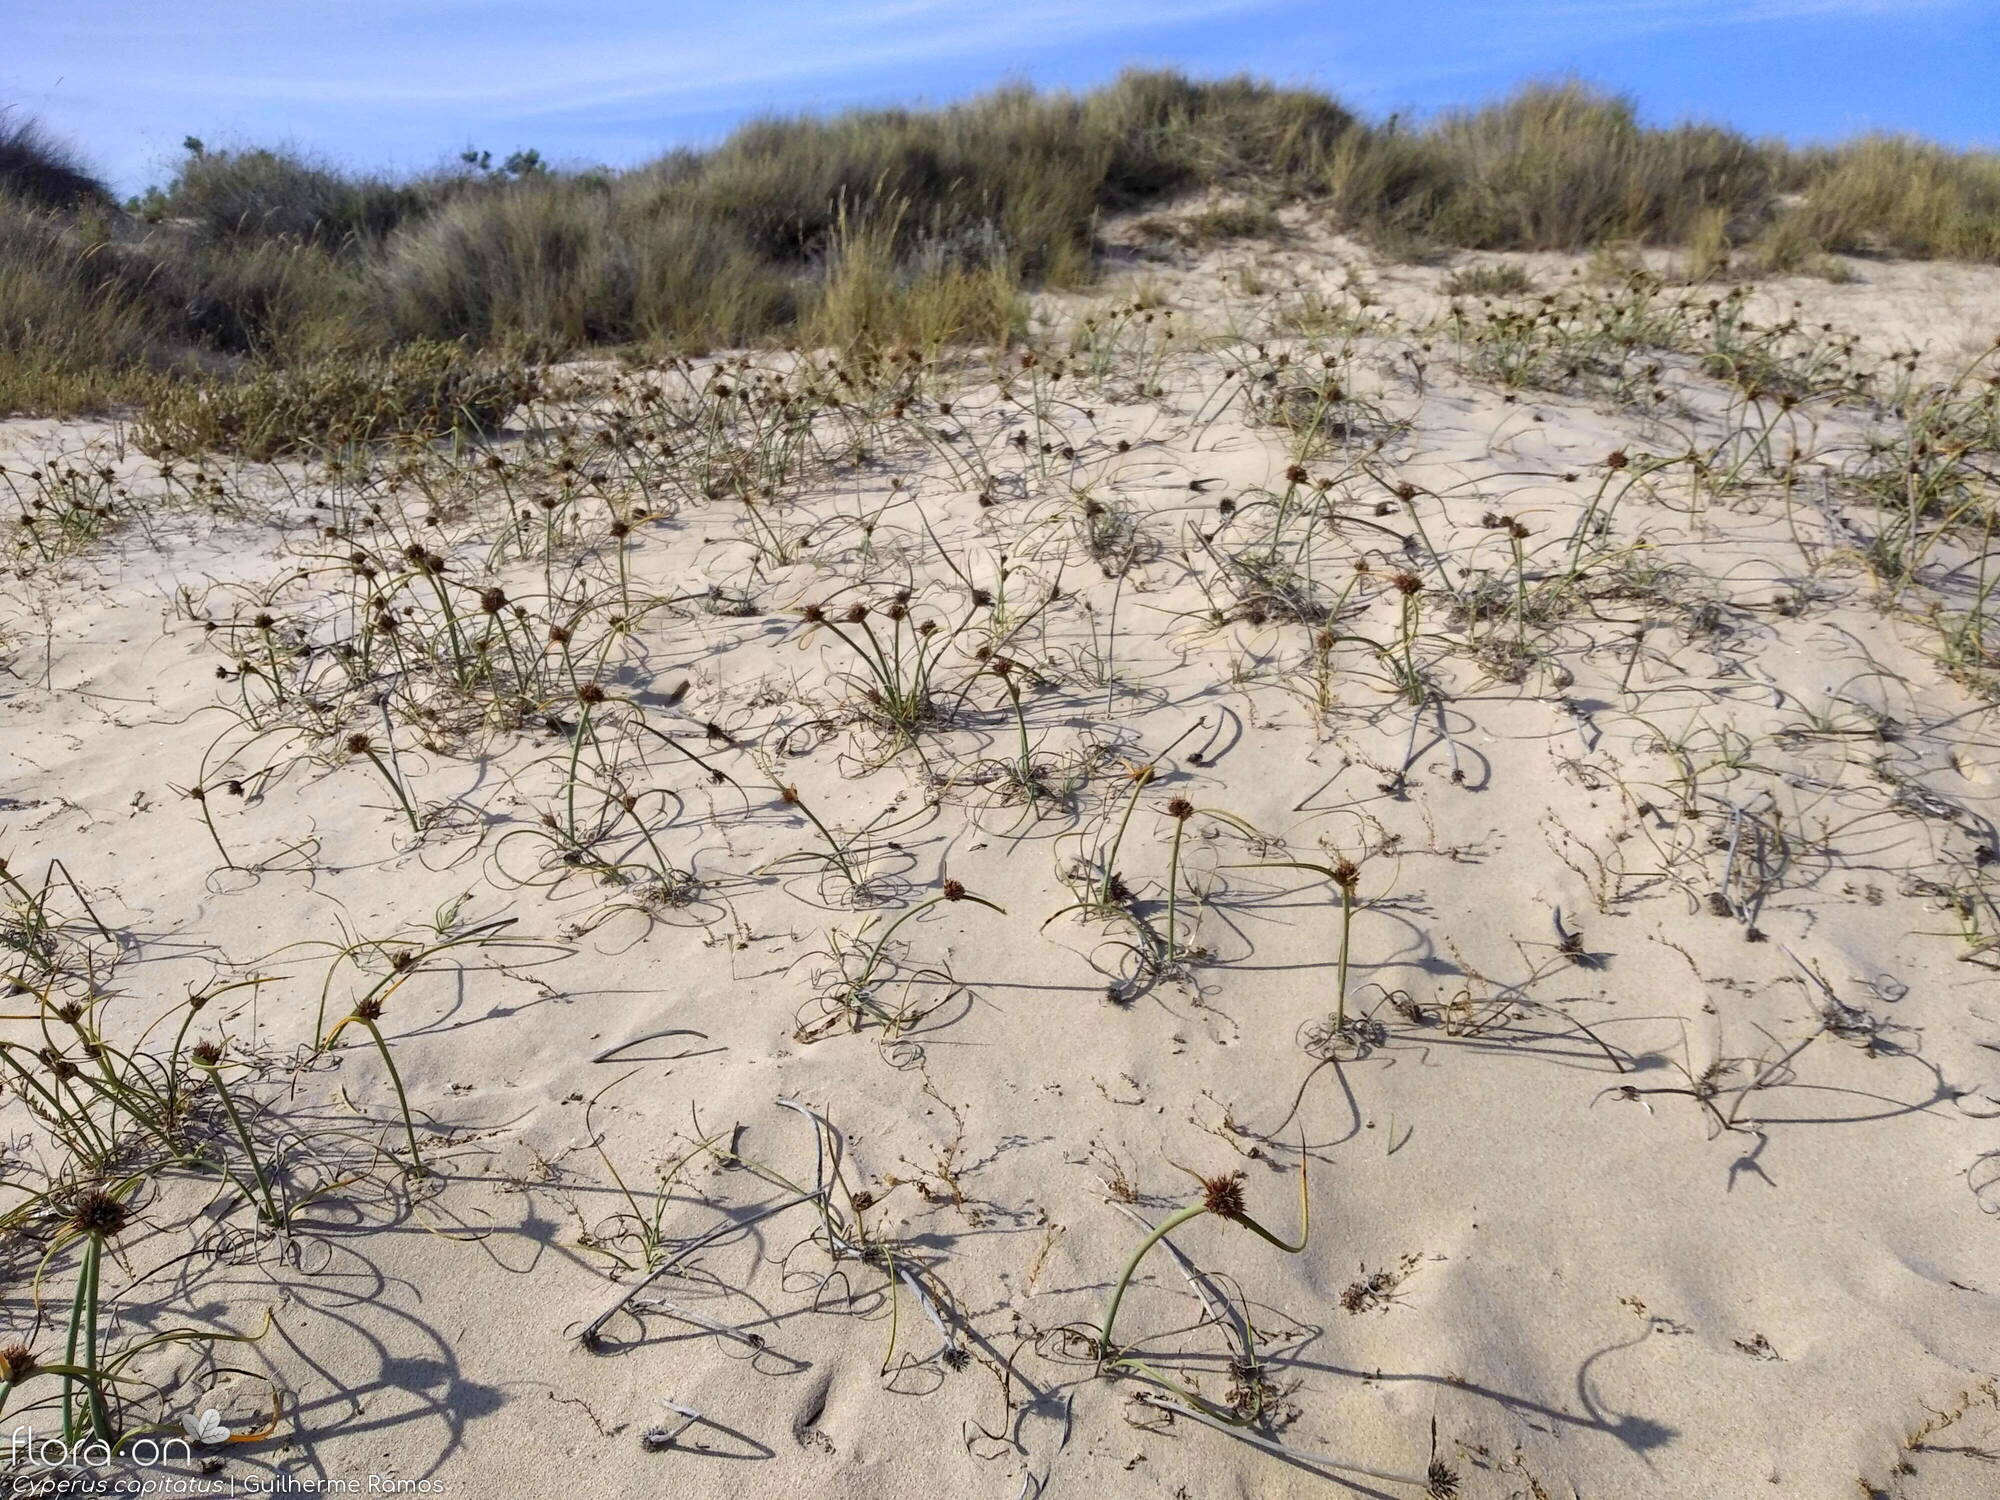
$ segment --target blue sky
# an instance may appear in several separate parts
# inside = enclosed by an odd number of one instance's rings
[[[343,163],[410,171],[431,166],[472,144],[503,154],[528,145],[561,162],[631,164],[675,145],[708,144],[745,116],[873,103],[945,103],[1005,81],[1088,88],[1128,64],[1173,65],[1203,76],[1243,71],[1323,88],[1366,114],[1423,113],[1491,97],[1523,79],[1574,73],[1632,95],[1650,120],[1705,119],[1796,139],[1826,139],[1875,128],[1913,131],[1957,144],[2000,145],[2000,0],[1314,0],[1009,0],[993,3],[712,0],[307,0],[34,0],[16,10],[0,65],[0,98],[38,116],[125,191],[164,176],[188,133],[217,145],[286,143]]]

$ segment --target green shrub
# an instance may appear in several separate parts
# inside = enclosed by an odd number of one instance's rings
[[[170,381],[156,393],[135,436],[142,450],[161,458],[210,450],[236,452],[257,462],[394,438],[430,438],[491,429],[529,394],[524,374],[467,353],[460,345],[415,341],[383,356],[328,356],[289,366],[263,365],[232,378]]]
[[[235,152],[191,151],[166,189],[147,202],[147,218],[187,220],[209,239],[257,241],[282,238],[333,245],[355,238],[379,238],[426,207],[426,194],[417,187],[344,174],[280,150],[254,149]]]
[[[1537,289],[1534,280],[1522,266],[1511,263],[1487,263],[1461,269],[1453,273],[1445,282],[1445,292],[1454,296],[1495,297],[1519,296],[1533,293]]]

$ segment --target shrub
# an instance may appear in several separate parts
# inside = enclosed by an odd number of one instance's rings
[[[24,118],[7,118],[0,113],[0,197],[10,197],[24,204],[46,209],[70,209],[81,205],[109,203],[111,196],[101,181],[89,173],[69,150],[49,137],[35,121]]]
[[[1672,240],[1706,209],[1737,211],[1760,202],[1769,192],[1771,171],[1755,145],[1726,130],[1690,125],[1662,131],[1641,128],[1628,101],[1571,83],[1529,87],[1500,103],[1471,113],[1446,116],[1432,131],[1446,187],[1433,199],[1431,233],[1444,241],[1473,248],[1574,250],[1616,239]]]
[[[415,341],[384,356],[329,356],[290,366],[264,365],[237,379],[171,381],[158,390],[135,437],[141,449],[159,458],[209,450],[236,452],[256,461],[398,437],[430,438],[489,429],[506,417],[529,393],[525,376],[445,343]]]
[[[154,268],[130,252],[103,239],[88,239],[63,217],[0,199],[0,415],[94,411],[132,399],[145,386],[144,376],[159,359],[158,330],[163,320]]]
[[[167,188],[147,202],[148,218],[186,220],[210,239],[252,241],[286,238],[328,245],[359,238],[379,238],[425,207],[426,194],[418,188],[368,177],[352,177],[285,151],[258,149],[230,152],[211,152],[192,149]]]
[[[1803,198],[1772,226],[1772,239],[1788,260],[1796,252],[1893,253],[1922,258],[1945,257],[1989,261],[2000,260],[2000,154],[1955,151],[1906,137],[1875,136],[1830,149],[1799,153],[1786,164],[1788,182]]]
[[[1495,297],[1527,295],[1536,291],[1535,282],[1522,266],[1511,263],[1488,263],[1463,268],[1453,273],[1445,282],[1445,292],[1454,296]]]
[[[616,230],[616,212],[608,193],[550,175],[536,174],[504,189],[461,196],[392,237],[372,276],[375,305],[390,334],[397,339],[466,340],[533,353],[553,353],[600,341],[632,337],[634,286],[629,255]]]

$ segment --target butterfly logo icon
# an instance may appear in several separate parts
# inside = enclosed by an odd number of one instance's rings
[[[230,1428],[223,1424],[218,1410],[209,1407],[198,1414],[192,1413],[184,1414],[180,1421],[189,1440],[207,1446],[212,1446],[226,1443],[232,1435]]]

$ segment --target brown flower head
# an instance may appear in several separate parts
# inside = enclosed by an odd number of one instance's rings
[[[111,1194],[100,1189],[87,1189],[75,1196],[68,1205],[68,1226],[81,1233],[106,1238],[114,1237],[125,1228],[130,1219],[130,1211],[123,1202]]]
[[[954,879],[945,879],[942,884],[941,891],[943,899],[948,902],[956,902],[965,899],[967,892],[966,887],[960,882]]]
[[[1177,797],[1170,800],[1166,809],[1169,815],[1178,821],[1184,822],[1194,814],[1195,810],[1194,805],[1186,798]]]
[[[1243,1184],[1245,1173],[1237,1172],[1199,1179],[1203,1190],[1203,1205],[1207,1212],[1226,1219],[1239,1220],[1245,1217],[1247,1211]]]

